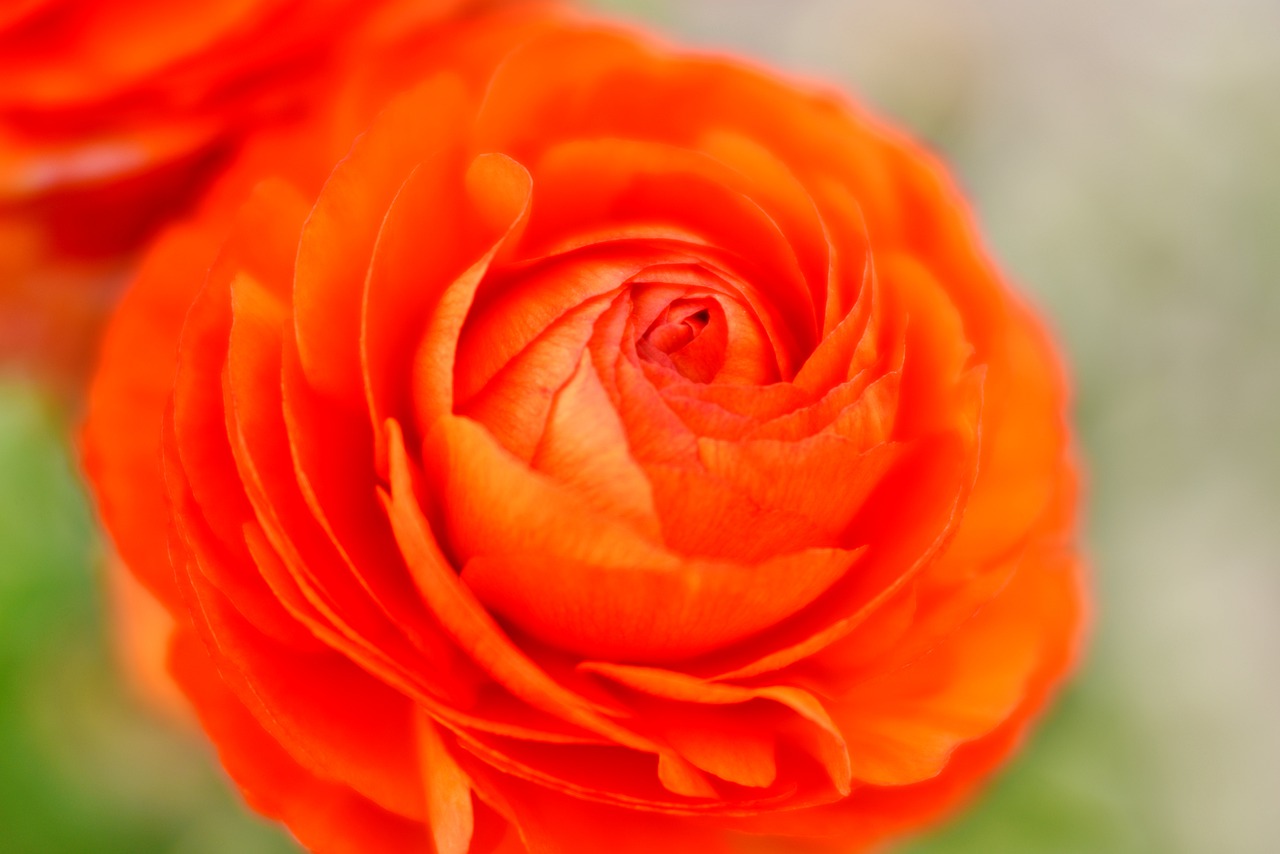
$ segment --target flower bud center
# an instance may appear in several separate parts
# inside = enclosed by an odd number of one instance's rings
[[[723,347],[701,339],[709,326],[718,322],[723,323],[723,316],[712,299],[675,299],[651,324],[637,343],[637,352],[643,359],[672,368],[687,378],[697,382],[710,382],[720,367],[724,359]]]

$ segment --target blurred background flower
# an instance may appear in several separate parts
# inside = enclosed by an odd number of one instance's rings
[[[805,75],[854,89],[943,152],[968,190],[996,255],[1053,322],[1075,365],[1078,418],[1091,474],[1089,544],[1095,560],[1099,618],[1088,666],[1022,755],[966,816],[906,848],[912,854],[1203,854],[1269,854],[1280,837],[1280,540],[1280,364],[1280,54],[1274,47],[1280,12],[1274,0],[737,0],[597,0],[601,10],[656,24],[688,42],[746,52]],[[219,781],[206,747],[132,699],[107,637],[108,595],[101,582],[102,554],[63,434],[75,404],[13,372],[0,380],[0,802],[0,849],[9,854],[205,854],[289,852],[286,836],[244,813]]]

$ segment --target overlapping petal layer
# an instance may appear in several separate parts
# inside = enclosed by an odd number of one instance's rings
[[[728,62],[678,55],[627,34],[543,13],[512,13],[458,27],[394,74],[364,74],[313,125],[259,143],[226,178],[202,217],[163,238],[135,283],[108,338],[85,432],[86,465],[123,559],[177,618],[171,666],[249,801],[319,851],[555,852],[758,851],[759,837],[809,837],[814,850],[848,851],[929,821],[963,797],[1006,754],[1074,659],[1082,611],[1064,383],[1044,334],[990,265],[945,174],[920,149],[845,103]],[[144,331],[156,353],[140,360],[136,341]]]
[[[14,0],[0,12],[0,216],[40,222],[52,252],[78,256],[110,254],[132,247],[154,224],[187,205],[194,190],[246,131],[262,123],[284,121],[321,91],[336,67],[384,43],[392,33],[419,29],[485,3],[452,0],[189,0],[178,4],[153,0]]]

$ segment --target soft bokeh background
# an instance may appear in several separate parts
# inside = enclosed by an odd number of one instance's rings
[[[600,0],[600,8],[658,25],[696,44],[732,48],[853,89],[943,151],[976,203],[992,250],[1053,322],[1075,366],[1078,424],[1092,473],[1087,539],[1095,560],[1099,618],[1087,666],[1016,762],[960,820],[907,848],[910,854],[1270,854],[1280,849],[1280,49],[1280,3],[1259,0]],[[223,786],[205,748],[141,708],[123,688],[106,636],[98,563],[102,552],[61,431],[74,406],[14,372],[0,380],[0,850],[10,854],[266,854],[291,850],[283,834],[246,815]]]

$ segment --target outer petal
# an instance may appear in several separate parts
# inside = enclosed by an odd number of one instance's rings
[[[387,812],[342,784],[325,781],[304,769],[265,731],[225,685],[199,642],[188,632],[176,637],[170,665],[184,692],[192,699],[203,725],[218,746],[222,763],[255,810],[286,823],[303,844],[319,854],[366,854],[371,851],[402,852],[406,854],[432,854],[425,828],[420,824]]]
[[[99,510],[126,564],[161,601],[172,609],[178,602],[164,537],[156,535],[156,521],[166,516],[165,488],[160,458],[160,426],[173,384],[178,342],[186,312],[204,280],[204,274],[217,251],[219,236],[200,229],[182,228],[169,233],[158,243],[117,310],[105,340],[94,385],[90,389],[86,426],[82,437],[83,463],[88,477],[95,484]]]

